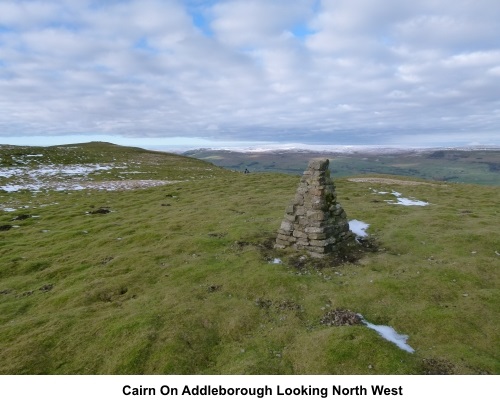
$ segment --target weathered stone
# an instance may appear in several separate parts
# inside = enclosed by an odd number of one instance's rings
[[[291,204],[287,206],[285,215],[276,240],[276,247],[289,246],[308,251],[312,257],[322,257],[331,252],[337,252],[343,243],[349,243],[353,238],[353,234],[350,232],[346,214],[340,204],[336,201],[337,196],[334,185],[328,170],[329,160],[324,158],[317,158],[310,161],[307,169],[302,177],[293,200]]]
[[[305,215],[306,211],[307,210],[303,207],[297,207],[296,211],[296,215],[298,216],[302,216]]]
[[[288,236],[280,234],[278,234],[277,238],[277,242],[294,242],[296,241],[296,237],[292,236]]]
[[[293,223],[287,220],[283,220],[285,221],[282,221],[280,229],[284,230],[285,231],[293,231]]]
[[[297,238],[296,245],[308,246],[309,244],[309,243],[308,239],[304,238]]]
[[[306,215],[308,219],[315,221],[322,221],[326,219],[327,219],[328,215],[329,214],[323,211],[317,211],[313,210],[311,211],[307,211]]]
[[[328,159],[320,158],[314,158],[309,162],[308,167],[308,171],[314,170],[315,171],[325,171],[328,169],[329,161]]]
[[[323,228],[317,227],[307,227],[306,229],[305,227],[305,232],[308,233],[321,233],[323,232]]]
[[[289,230],[291,231],[286,231],[282,229],[281,228],[278,232],[278,236],[281,235],[287,236],[291,236],[293,231]]]
[[[296,230],[293,231],[293,236],[299,238],[303,238],[307,239],[308,235],[308,234],[302,231]]]
[[[311,239],[309,243],[312,246],[323,247],[328,245],[329,244],[328,240],[313,240]]]
[[[317,240],[326,239],[326,233],[309,233],[308,235],[309,239],[313,240]]]

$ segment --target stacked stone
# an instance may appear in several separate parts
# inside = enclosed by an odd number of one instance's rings
[[[295,197],[286,209],[285,215],[280,227],[276,241],[275,248],[282,248],[293,247],[297,249],[306,250],[313,257],[321,258],[330,253],[338,250],[341,244],[351,242],[355,237],[350,231],[346,213],[336,199],[335,187],[328,170],[329,160],[324,158],[317,158],[311,160],[299,184]]]

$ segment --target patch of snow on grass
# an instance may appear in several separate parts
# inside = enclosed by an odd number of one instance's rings
[[[415,351],[412,347],[407,344],[406,342],[409,336],[408,335],[398,334],[392,327],[383,325],[376,325],[368,322],[361,316],[363,315],[357,314],[360,316],[362,323],[371,329],[375,330],[380,336],[389,341],[397,345],[401,349],[411,353]]]
[[[43,165],[36,168],[29,167],[17,168],[0,169],[0,177],[10,178],[14,176],[16,181],[4,185],[0,185],[0,190],[7,192],[17,192],[23,190],[38,192],[42,189],[62,191],[68,191],[89,189],[108,190],[107,191],[145,188],[175,183],[177,181],[149,180],[134,180],[112,181],[93,182],[85,181],[85,177],[90,174],[100,171],[108,171],[114,169],[126,169],[126,166],[93,164],[79,165],[53,165]]]
[[[418,200],[411,200],[413,199],[399,197],[398,199],[397,197],[397,202],[388,202],[391,204],[409,206],[426,206],[430,204],[427,202],[422,201]]]
[[[384,200],[389,204],[395,205],[414,206],[425,206],[429,205],[429,203],[424,201],[417,200],[412,198],[408,198],[402,197],[402,193],[393,190],[389,193],[389,192],[374,190],[376,189],[371,189],[374,193],[383,195],[385,194],[390,194],[396,197],[396,201],[390,200]]]
[[[351,231],[359,237],[367,237],[368,235],[366,231],[366,230],[369,226],[369,224],[365,223],[365,222],[354,219],[349,221],[349,227]]]

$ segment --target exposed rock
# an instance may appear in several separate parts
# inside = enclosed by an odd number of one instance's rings
[[[13,221],[20,221],[28,219],[32,217],[32,215],[28,214],[22,214],[17,216],[10,220]]]
[[[98,209],[90,212],[90,214],[107,214],[111,212],[112,211],[108,208],[106,207],[102,207]]]
[[[325,158],[317,158],[311,160],[301,179],[295,196],[291,203],[286,207],[285,214],[276,239],[275,248],[283,248],[292,247],[308,251],[309,255],[316,258],[322,258],[330,253],[338,251],[339,246],[354,242],[354,236],[350,230],[347,217],[341,205],[337,202],[335,188],[328,169],[329,160]]]
[[[39,290],[43,292],[47,292],[53,289],[53,284],[49,284],[45,285],[39,288]]]

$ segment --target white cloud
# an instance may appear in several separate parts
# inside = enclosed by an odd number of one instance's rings
[[[214,138],[312,142],[353,143],[413,142],[417,133],[425,139],[460,139],[451,137],[453,131],[491,139],[498,128],[500,51],[497,39],[500,2],[488,0],[473,3],[463,0],[404,2],[393,0],[340,0],[308,1],[263,0],[187,1],[134,0],[97,2],[88,0],[0,1],[0,136],[95,134],[154,137],[195,136]],[[198,26],[193,11],[203,14],[205,27]]]

